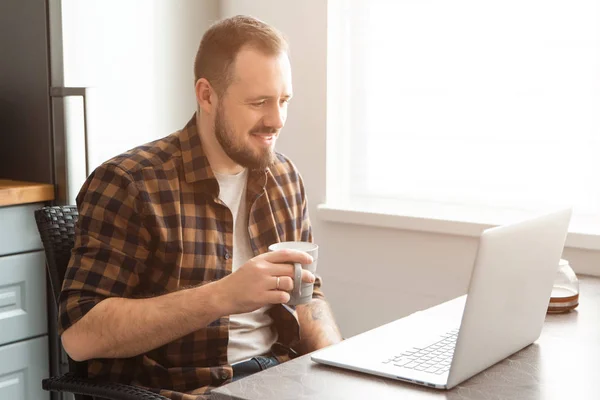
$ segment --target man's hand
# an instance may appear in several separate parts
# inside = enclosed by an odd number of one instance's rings
[[[293,281],[294,267],[290,264],[296,262],[303,264],[309,264],[313,261],[311,256],[298,250],[284,249],[262,254],[251,259],[230,275],[216,282],[220,287],[220,292],[223,296],[222,300],[230,314],[239,314],[254,311],[266,305],[286,303],[290,300],[290,293],[294,285]],[[315,282],[315,276],[309,271],[302,269],[302,282],[311,283]],[[279,287],[276,286],[279,278]]]

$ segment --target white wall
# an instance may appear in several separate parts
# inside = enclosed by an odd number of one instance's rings
[[[138,145],[161,137],[183,127],[196,109],[193,85],[193,61],[201,38],[208,25],[218,18],[218,0],[125,0],[61,0],[64,77],[63,82],[52,81],[54,85],[93,87],[92,99],[94,103],[90,137],[90,155],[92,168],[107,159]]]
[[[415,311],[465,293],[478,242],[473,238],[339,224],[320,221],[316,205],[325,201],[326,128],[326,54],[327,2],[323,0],[221,0],[221,18],[241,14],[249,14],[268,22],[284,32],[290,42],[293,73],[294,98],[290,106],[288,121],[278,142],[278,150],[292,158],[302,172],[307,187],[316,239],[320,246],[319,270],[324,279],[324,289],[344,335],[350,336]],[[600,253],[567,249],[564,254],[578,273],[600,271]]]

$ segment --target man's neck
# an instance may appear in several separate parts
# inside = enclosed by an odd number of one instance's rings
[[[196,112],[196,124],[199,136],[204,150],[212,170],[218,173],[230,175],[234,175],[242,172],[244,168],[240,165],[236,163],[226,154],[218,141],[214,132],[214,128],[208,118],[200,118],[199,112]]]

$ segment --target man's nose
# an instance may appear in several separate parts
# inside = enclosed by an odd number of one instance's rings
[[[272,128],[278,130],[282,129],[285,123],[286,119],[287,110],[286,110],[285,106],[276,105],[270,109],[268,115],[265,116],[264,122],[267,127]]]

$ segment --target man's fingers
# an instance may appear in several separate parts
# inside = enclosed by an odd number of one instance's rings
[[[294,278],[294,266],[290,264],[280,264],[268,263],[267,265],[269,274],[273,276],[282,276]],[[302,269],[302,281],[308,283],[313,283],[315,280],[315,276],[310,271]]]
[[[281,304],[286,303],[290,301],[290,295],[288,292],[284,291],[272,290],[274,291],[268,291],[266,294],[266,300],[268,304]]]
[[[294,286],[293,280],[291,277],[287,276],[280,276],[276,277],[273,277],[276,283],[278,278],[279,280],[279,286],[275,285],[274,290],[287,291],[292,291]]]
[[[298,250],[288,249],[282,249],[280,250],[264,253],[258,257],[260,257],[269,262],[278,264],[279,263],[292,263],[297,262],[303,264],[310,264],[313,262],[313,258],[308,254],[304,252]]]
[[[302,269],[302,281],[306,283],[314,283],[314,282],[316,278],[314,274],[307,270]]]

